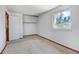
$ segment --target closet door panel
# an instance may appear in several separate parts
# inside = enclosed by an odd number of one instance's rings
[[[17,16],[10,16],[9,21],[9,31],[10,37],[9,35],[10,38],[8,39],[12,40],[19,39],[19,28],[20,30],[19,21],[19,17]]]

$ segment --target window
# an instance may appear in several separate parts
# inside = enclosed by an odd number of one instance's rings
[[[68,10],[66,10],[55,14],[54,16],[54,20],[53,27],[56,29],[71,29],[71,12]]]

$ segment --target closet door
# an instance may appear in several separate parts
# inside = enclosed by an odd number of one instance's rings
[[[9,16],[9,35],[10,33],[9,39],[12,40],[19,39],[20,37],[20,31],[19,28],[20,30],[20,25],[19,20],[20,20],[18,16]]]

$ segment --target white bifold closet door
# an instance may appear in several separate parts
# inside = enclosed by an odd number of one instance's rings
[[[22,25],[22,17],[19,15],[16,16],[12,15],[14,16],[9,16],[9,39],[11,40],[15,40],[23,37],[23,33],[21,32],[23,32],[22,28],[23,30]]]

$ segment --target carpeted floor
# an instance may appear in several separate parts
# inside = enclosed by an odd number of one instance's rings
[[[20,39],[14,40],[9,42],[7,46],[3,52],[3,54],[59,54],[72,53],[77,53],[68,49],[58,45],[52,42],[49,42],[49,41],[38,36],[27,36],[22,39]]]

